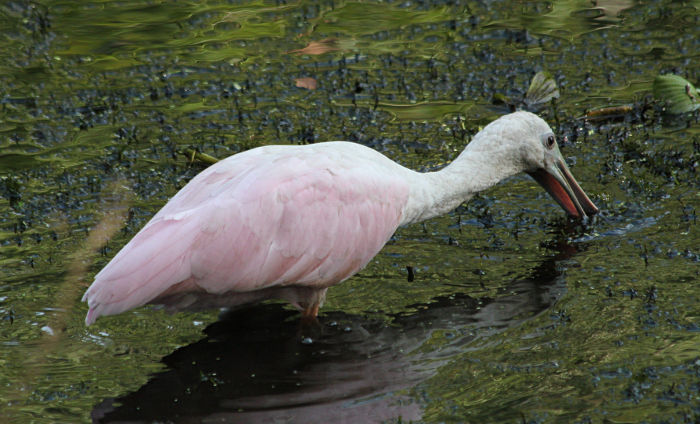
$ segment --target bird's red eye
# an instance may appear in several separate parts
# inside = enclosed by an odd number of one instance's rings
[[[549,135],[547,138],[547,147],[551,149],[552,148],[554,147],[555,143],[555,139],[554,135]]]

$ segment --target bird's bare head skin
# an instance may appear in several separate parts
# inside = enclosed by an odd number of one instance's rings
[[[400,226],[417,222],[449,212],[475,194],[512,175],[527,172],[548,191],[569,215],[580,218],[595,214],[598,210],[572,176],[557,146],[555,135],[544,120],[529,112],[516,112],[497,119],[480,131],[452,163],[439,171],[422,173],[409,170],[376,151],[360,144],[345,142],[331,142],[302,146],[264,146],[231,156],[214,164],[196,176],[169,201],[96,276],[83,298],[90,305],[85,324],[90,325],[101,316],[118,314],[149,303],[164,305],[170,310],[229,307],[272,298],[281,298],[302,309],[305,317],[315,318],[324,299],[326,289],[352,276],[369,263]]]
[[[549,125],[541,118],[530,112],[520,111],[499,117],[476,134],[461,155],[446,168],[448,176],[455,176],[453,181],[462,185],[465,192],[472,194],[487,189],[509,176],[524,172],[532,176],[570,216],[581,219],[597,213],[598,209],[579,185],[568,168],[559,150],[556,137]],[[447,206],[438,212],[444,213],[455,204],[448,195]],[[435,216],[434,212],[419,216],[417,220]]]
[[[524,149],[528,152],[526,155],[529,167],[525,171],[536,180],[571,217],[582,218],[596,214],[599,210],[582,189],[570,171],[559,149],[556,136],[546,122],[538,118],[532,127],[531,138],[533,142]]]

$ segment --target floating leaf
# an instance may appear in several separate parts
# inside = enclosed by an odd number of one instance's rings
[[[668,112],[672,114],[679,114],[697,110],[700,106],[700,92],[689,82],[683,78],[676,75],[668,74],[666,75],[660,75],[655,78],[653,85],[653,89],[654,97],[658,100],[666,103]]]
[[[447,6],[435,7],[419,10],[412,6],[404,7],[410,3],[398,6],[385,2],[348,1],[339,3],[330,10],[321,12],[318,18],[314,20],[313,32],[320,34],[343,34],[353,37],[360,37],[373,34],[380,30],[387,31],[396,31],[406,27],[417,26],[425,24],[438,24],[454,18]]]
[[[303,77],[295,79],[295,83],[296,87],[303,88],[310,90],[315,90],[317,87],[317,80],[311,77]]]
[[[456,103],[441,101],[424,102],[413,104],[404,104],[378,103],[378,109],[391,113],[396,118],[400,120],[425,121],[439,120],[449,115],[462,114],[466,113],[473,105],[473,103]]]
[[[526,105],[531,106],[538,105],[546,103],[555,98],[559,98],[560,94],[556,82],[548,73],[541,71],[536,73],[532,80],[529,88],[526,94],[524,101]]]
[[[280,13],[296,7],[296,5],[285,5],[270,7],[263,7],[259,4],[252,3],[252,4],[244,6],[240,9],[226,12],[222,19],[217,23],[226,22],[238,22],[252,20],[259,17],[264,14],[272,12]]]

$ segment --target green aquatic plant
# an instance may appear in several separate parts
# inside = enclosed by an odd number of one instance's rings
[[[543,71],[539,71],[534,76],[531,81],[530,85],[524,99],[525,104],[530,107],[544,104],[550,102],[552,99],[559,98],[560,94],[556,82],[550,74]]]
[[[690,112],[700,108],[700,92],[690,82],[679,76],[671,74],[659,75],[655,78],[653,85],[653,90],[654,98],[666,104],[668,112],[672,114],[680,114]]]
[[[494,93],[492,97],[492,104],[499,105],[506,105],[510,110],[523,109],[531,111],[537,111],[555,99],[560,97],[559,89],[555,80],[548,72],[540,71],[533,76],[527,91],[521,99],[510,97],[502,93]]]
[[[188,158],[191,163],[197,161],[209,164],[213,164],[219,161],[219,159],[213,156],[203,153],[199,152],[191,148],[187,148],[179,152]]]

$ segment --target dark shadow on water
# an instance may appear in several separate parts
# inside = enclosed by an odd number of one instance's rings
[[[418,305],[410,312],[390,316],[391,322],[335,311],[323,314],[316,328],[301,328],[298,313],[276,304],[264,304],[230,312],[204,330],[206,337],[163,358],[167,370],[156,374],[140,389],[116,399],[105,399],[92,412],[94,422],[233,422],[237,423],[320,422],[344,423],[421,420],[422,406],[403,392],[435,375],[437,369],[455,355],[478,349],[478,341],[518,325],[551,307],[565,290],[565,281],[556,263],[575,255],[576,247],[555,241],[551,247],[556,253],[531,270],[530,277],[513,281],[500,297],[478,299],[462,293],[434,298],[432,302]],[[436,329],[449,333],[438,343],[423,347]],[[312,341],[306,337],[307,332],[313,334]]]

